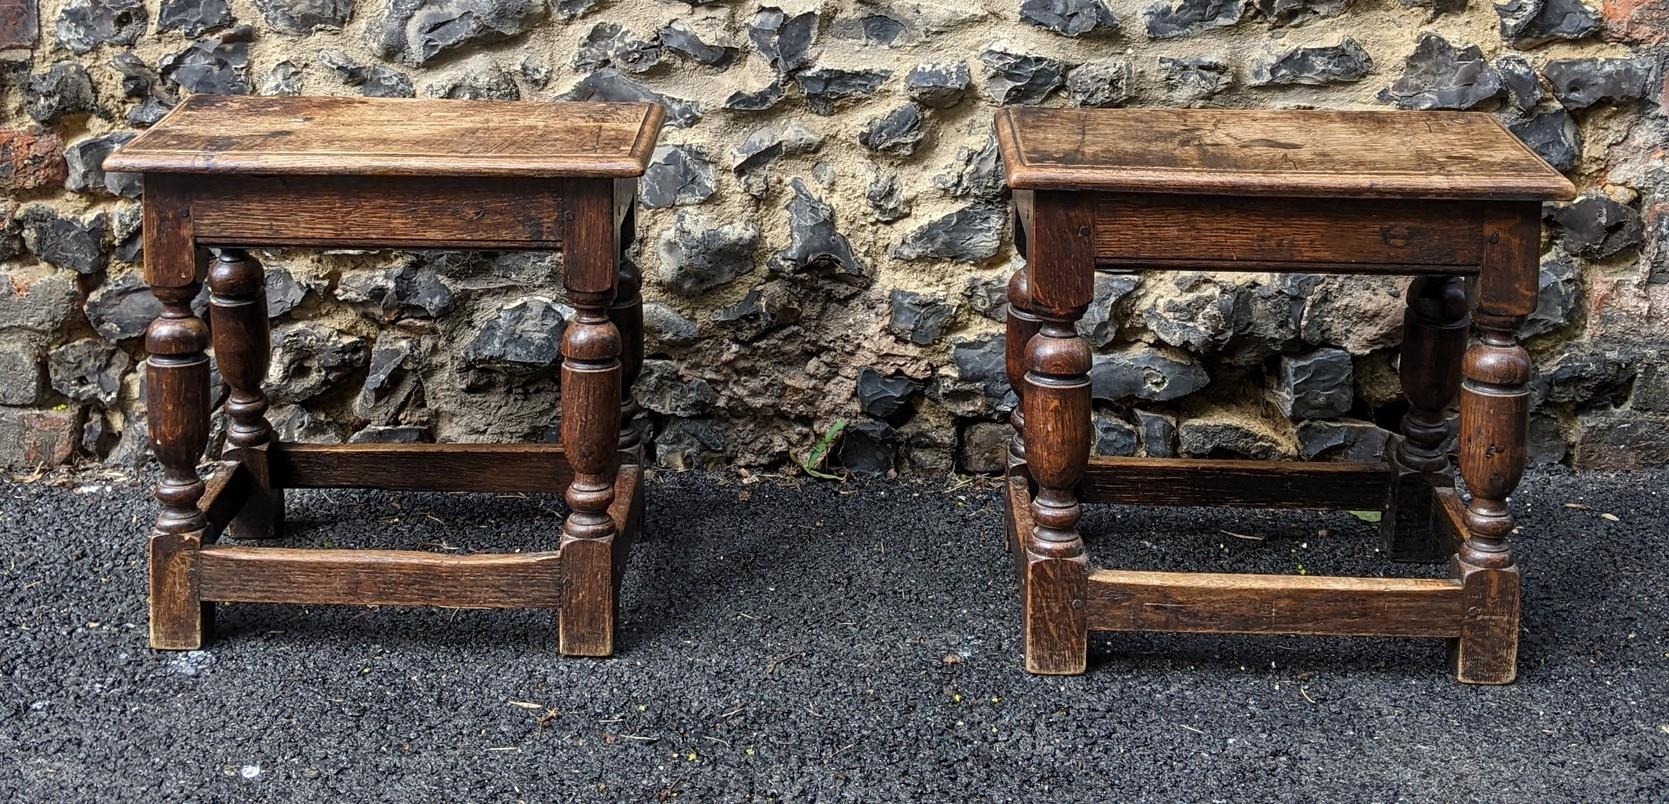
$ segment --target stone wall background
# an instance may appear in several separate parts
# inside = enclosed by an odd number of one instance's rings
[[[97,169],[103,155],[187,93],[350,94],[531,100],[660,98],[670,123],[644,188],[640,243],[651,344],[639,392],[653,419],[655,460],[669,467],[777,467],[798,462],[824,435],[846,423],[827,463],[863,472],[989,471],[998,468],[1012,396],[1002,375],[1001,290],[1012,267],[1000,167],[988,131],[997,104],[1462,109],[1490,110],[1583,188],[1579,202],[1550,208],[1540,310],[1526,328],[1539,371],[1532,431],[1534,461],[1607,469],[1669,462],[1669,198],[1665,74],[1669,9],[1662,0],[1511,0],[1502,7],[1463,0],[994,0],[982,2],[757,2],[687,0],[9,0],[0,11],[0,181],[0,462],[13,467],[145,457],[139,338],[156,305],[137,276],[138,182]],[[1324,458],[1377,453],[1401,412],[1394,374],[1405,281],[1186,273],[1101,277],[1084,332],[1095,344],[1098,452]],[[524,254],[256,252],[267,266],[276,355],[269,385],[283,437],[324,441],[555,439],[557,334],[565,314],[555,258]]]

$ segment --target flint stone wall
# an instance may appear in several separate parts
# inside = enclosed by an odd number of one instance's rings
[[[1579,201],[1548,207],[1540,308],[1524,328],[1538,367],[1531,429],[1534,461],[1603,468],[1669,463],[1669,197],[1665,6],[1627,0],[1512,0],[1505,4],[1418,0],[999,0],[973,3],[608,0],[24,0],[0,14],[0,183],[0,465],[144,459],[141,334],[157,306],[140,280],[136,177],[102,173],[99,159],[190,93],[337,94],[493,99],[657,99],[670,121],[644,185],[638,260],[644,268],[650,355],[638,390],[654,427],[653,458],[664,467],[779,467],[796,462],[827,432],[846,422],[829,462],[863,473],[997,470],[1013,396],[1002,373],[1001,288],[1013,268],[1000,165],[988,129],[997,104],[1462,109],[1489,111],[1581,187]],[[1405,280],[1183,273],[1101,277],[1082,330],[1095,346],[1096,450],[1111,454],[1356,458],[1377,454],[1401,413],[1395,371]],[[555,258],[523,254],[263,252],[274,328],[273,420],[284,438],[326,441],[555,439],[557,336],[567,317]]]

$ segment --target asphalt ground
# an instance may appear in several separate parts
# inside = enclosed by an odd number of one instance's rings
[[[992,482],[805,482],[663,473],[649,483],[649,539],[634,551],[625,580],[621,652],[607,661],[557,657],[549,613],[244,605],[220,607],[216,639],[201,653],[154,653],[145,646],[143,536],[153,515],[145,478],[82,473],[0,482],[0,542],[7,551],[0,591],[0,801],[1109,801],[1669,801],[1669,474],[1532,474],[1514,499],[1524,532],[1515,545],[1526,583],[1519,683],[1497,688],[1458,686],[1445,671],[1441,641],[1097,634],[1086,676],[1032,678],[1022,671],[1012,568],[1001,549],[998,498]],[[1441,574],[1441,567],[1389,565],[1375,552],[1375,527],[1348,514],[1101,507],[1085,518],[1094,564],[1107,567],[1328,574]],[[293,544],[481,550],[548,549],[555,542],[562,510],[553,498],[292,491]]]

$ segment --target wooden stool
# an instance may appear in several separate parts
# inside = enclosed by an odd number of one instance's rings
[[[623,255],[633,236],[636,185],[657,138],[663,110],[650,104],[584,104],[194,96],[105,161],[105,170],[143,174],[144,273],[163,310],[147,331],[146,392],[149,436],[164,475],[155,493],[162,510],[149,538],[149,643],[157,649],[196,649],[203,643],[212,601],[551,609],[557,612],[559,647],[564,654],[602,656],[613,653],[617,585],[642,517],[641,448],[629,389],[641,366],[642,338],[638,271]],[[277,442],[265,417],[270,342],[261,268],[242,248],[250,246],[524,249],[561,250],[568,298],[576,312],[561,341],[561,441],[559,445],[403,444],[309,445]],[[283,488],[323,488],[564,493],[570,509],[556,551],[511,554],[443,555],[417,551],[315,550],[215,545],[215,537],[268,538],[282,517]],[[225,452],[204,479],[196,469],[209,438],[211,333],[219,368],[229,388]],[[191,308],[204,272],[211,292],[207,325]]]
[[[1026,669],[1037,674],[1082,673],[1089,630],[1432,637],[1449,639],[1456,677],[1467,683],[1509,683],[1515,676],[1520,579],[1506,541],[1515,524],[1506,503],[1524,470],[1531,363],[1514,332],[1537,304],[1541,201],[1570,198],[1575,188],[1486,115],[1461,113],[1012,108],[997,113],[997,134],[1014,203],[1016,240],[1027,266],[1009,284],[1006,368],[1019,399],[1006,493],[1006,528],[1021,584]],[[1097,267],[1112,270],[1277,271],[1418,276],[1409,290],[1400,374],[1409,406],[1398,445],[1385,462],[1303,464],[1233,460],[1091,459],[1091,349],[1074,327],[1090,302]],[[1082,503],[1380,509],[1386,549],[1394,560],[1451,560],[1448,579],[1393,579],[1091,570],[1078,529]],[[1459,501],[1443,445],[1453,430],[1445,411],[1460,396],[1459,466],[1473,499]],[[1475,276],[1475,313],[1465,283]],[[1479,340],[1467,349],[1468,326]]]

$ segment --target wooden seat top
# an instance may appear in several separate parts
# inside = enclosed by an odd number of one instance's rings
[[[998,111],[996,130],[1010,188],[1033,190],[1089,190],[1187,194],[1502,200],[1555,200],[1572,198],[1576,189],[1488,114],[1461,112],[1155,109],[1055,109],[1012,107]]]
[[[642,175],[651,156],[664,114],[660,105],[645,103],[586,103],[197,95],[189,97],[147,131],[123,146],[104,161],[105,170],[132,173],[580,178],[616,178]]]

